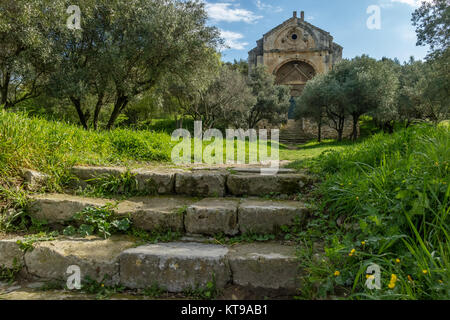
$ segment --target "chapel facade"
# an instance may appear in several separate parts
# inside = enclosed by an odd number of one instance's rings
[[[249,52],[248,60],[249,66],[249,72],[259,66],[265,66],[267,71],[275,76],[277,84],[290,86],[292,97],[300,96],[307,82],[312,79],[315,75],[325,73],[331,70],[335,64],[342,60],[343,47],[334,42],[331,34],[305,21],[305,15],[303,10],[299,17],[295,10],[292,17],[263,35],[257,42],[257,46]],[[307,119],[294,122],[293,104],[288,115],[289,120],[287,125],[282,128],[281,135],[281,140],[294,143],[313,138],[317,133],[317,126]],[[331,128],[324,126],[323,131],[324,138],[334,138],[336,134]]]

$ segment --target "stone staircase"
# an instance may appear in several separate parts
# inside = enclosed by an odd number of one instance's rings
[[[271,235],[279,233],[283,226],[301,225],[309,218],[309,210],[303,203],[288,199],[300,192],[307,192],[313,181],[306,175],[284,170],[273,176],[259,174],[257,169],[231,170],[137,169],[132,171],[140,196],[126,199],[91,198],[74,195],[74,189],[86,187],[100,177],[111,176],[118,177],[126,172],[126,168],[86,167],[75,167],[72,172],[75,178],[66,194],[38,194],[30,196],[29,212],[34,218],[47,221],[51,227],[59,230],[71,222],[75,214],[89,207],[100,207],[110,203],[115,203],[114,211],[118,216],[129,217],[134,227],[144,231],[177,232],[184,234],[178,241],[166,243],[145,243],[127,235],[115,235],[110,238],[61,236],[54,240],[33,243],[34,249],[24,252],[19,245],[24,237],[0,238],[0,266],[12,268],[14,260],[20,262],[27,277],[44,281],[67,281],[67,268],[72,265],[79,266],[83,277],[87,276],[99,282],[105,281],[106,285],[120,285],[130,289],[143,289],[156,284],[175,294],[193,288],[206,288],[212,280],[218,290],[235,287],[256,291],[259,298],[274,295],[292,295],[298,292],[301,274],[296,255],[296,246],[288,241],[278,240],[260,243],[244,243],[229,245],[219,242],[214,236],[219,234],[230,237],[251,233]],[[267,195],[279,195],[282,200],[268,199]]]
[[[294,120],[288,120],[288,122],[280,131],[280,143],[289,145],[293,145],[302,144],[307,142],[313,138],[315,138],[307,134],[303,131],[299,122]]]

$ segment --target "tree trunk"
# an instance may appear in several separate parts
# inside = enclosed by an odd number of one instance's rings
[[[0,92],[1,96],[0,105],[4,105],[5,110],[6,109],[9,108],[8,101],[8,92],[10,79],[10,75],[9,72],[6,72],[3,79],[3,86],[0,87]]]
[[[356,141],[358,137],[357,126],[359,120],[359,116],[355,115],[352,115],[353,119],[353,125],[352,140],[355,141]]]
[[[97,103],[95,108],[93,122],[93,126],[94,130],[98,130],[98,121],[100,112],[103,105],[103,101],[104,95],[102,92],[98,97]]]
[[[88,127],[85,114],[83,112],[81,107],[81,103],[80,99],[79,99],[72,97],[70,98],[75,107],[78,114],[79,118],[81,124],[85,130],[88,130]]]
[[[322,124],[320,121],[318,124],[318,142],[320,143],[322,140]]]
[[[113,111],[106,127],[107,130],[111,130],[115,123],[115,122],[120,114],[126,106],[128,103],[128,98],[125,96],[119,96],[116,101],[114,107]]]

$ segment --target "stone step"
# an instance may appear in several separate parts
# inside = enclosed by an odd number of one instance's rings
[[[57,224],[66,225],[72,221],[75,214],[88,207],[100,207],[110,203],[115,205],[114,211],[117,215],[130,218],[134,227],[147,231],[172,231],[185,232],[193,234],[214,235],[222,233],[229,236],[250,232],[261,234],[274,234],[279,232],[282,226],[291,226],[298,222],[303,222],[307,219],[309,212],[303,203],[297,201],[267,200],[256,198],[243,199],[233,198],[209,198],[201,199],[178,196],[166,196],[138,197],[120,201],[108,199],[89,198],[64,194],[30,195],[30,214],[35,218],[46,221],[51,224]]]
[[[256,196],[264,196],[275,193],[288,195],[306,191],[312,183],[311,178],[303,174],[298,174],[283,170],[274,175],[264,175],[260,173],[248,172],[250,169],[247,168],[247,172],[240,172],[232,170],[198,170],[194,171],[179,169],[166,169],[162,170],[146,169],[142,169],[130,170],[135,179],[136,191],[148,195],[155,195],[153,194],[166,195],[177,194],[181,195],[211,197],[223,197],[227,195],[232,195],[239,196],[243,195]],[[102,177],[119,177],[126,172],[126,168],[114,167],[74,167],[72,170],[75,179],[71,185],[72,188],[85,187],[89,184],[93,184]],[[236,182],[245,181],[245,186],[237,186]]]
[[[22,272],[29,278],[41,281],[59,281],[66,283],[69,276],[68,269],[71,265],[79,267],[82,282],[87,276],[95,281],[109,285],[119,285],[131,289],[143,289],[157,285],[171,292],[180,292],[190,289],[205,288],[212,282],[219,290],[229,285],[265,290],[271,290],[295,293],[299,286],[299,273],[295,247],[274,243],[241,244],[230,246],[211,244],[180,242],[152,244],[138,246],[132,238],[115,236],[107,240],[98,238],[61,238],[51,241],[33,243],[33,249],[23,252],[16,241],[24,238],[0,240],[0,266],[11,266],[15,260],[23,267]]]

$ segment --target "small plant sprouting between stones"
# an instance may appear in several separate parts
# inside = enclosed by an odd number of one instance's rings
[[[84,236],[98,234],[106,239],[107,238],[116,233],[125,233],[131,228],[131,222],[129,218],[121,218],[117,217],[113,210],[116,205],[108,204],[106,206],[98,207],[87,207],[74,216],[74,220],[80,223],[79,227],[77,228],[71,225],[65,228],[63,232],[65,236],[71,236],[77,234]]]
[[[106,174],[101,175],[96,178],[88,180],[87,181],[90,185],[90,189],[86,190],[93,195],[98,196],[104,196],[121,194],[124,195],[138,195],[138,183],[135,175],[129,170],[117,176]]]
[[[190,288],[187,289],[183,291],[184,295],[190,298],[197,299],[204,299],[208,300],[215,299],[220,293],[216,285],[215,275],[213,274],[212,280],[207,282],[205,287],[198,287],[194,289]]]
[[[157,283],[156,282],[149,287],[142,290],[142,294],[144,297],[155,298],[159,298],[164,295],[166,295],[168,294],[168,290],[166,288],[162,287]]]
[[[18,262],[17,258],[14,258],[12,268],[8,268],[3,265],[0,266],[0,281],[6,281],[10,284],[14,282],[16,280],[17,276],[22,269],[23,266]]]
[[[36,234],[30,235],[26,235],[23,240],[17,240],[16,244],[18,244],[20,249],[24,252],[32,251],[34,248],[34,243],[39,242],[52,241],[56,239],[59,235],[59,231],[54,231],[49,233],[47,232],[40,232]]]
[[[110,280],[110,276],[106,275],[101,282],[99,282],[87,276],[84,279],[81,291],[85,292],[89,294],[95,294],[97,299],[101,300],[110,298],[111,296],[115,294],[124,292],[125,288],[121,286],[115,285],[117,286],[111,286],[105,285],[106,281]]]

